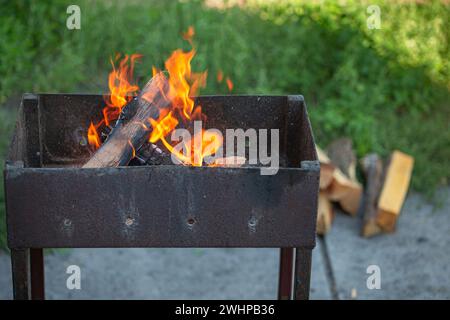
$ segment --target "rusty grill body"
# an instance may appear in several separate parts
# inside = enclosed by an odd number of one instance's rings
[[[173,165],[87,169],[79,167],[89,159],[90,153],[85,134],[90,123],[99,119],[103,105],[103,97],[99,95],[45,94],[25,94],[19,112],[19,117],[5,168],[8,244],[12,252],[14,292],[16,298],[44,298],[42,248],[147,247],[281,247],[279,298],[306,298],[309,290],[309,280],[311,251],[315,245],[315,230],[319,181],[319,168],[311,128],[303,96],[205,96],[196,98],[207,118],[206,127],[219,129],[223,134],[226,129],[279,129],[281,156],[285,165],[274,175],[261,175],[258,167],[221,168],[217,167],[192,167]],[[296,275],[294,282],[291,276],[293,267]]]

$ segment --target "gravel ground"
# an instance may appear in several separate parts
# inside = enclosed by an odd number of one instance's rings
[[[260,299],[275,299],[277,291],[278,249],[73,249],[46,256],[46,294],[49,299]],[[331,274],[325,266],[323,241],[319,241],[313,255],[311,299],[351,298],[366,299],[394,298],[405,299],[450,298],[449,256],[450,252],[450,231],[449,202],[450,188],[443,189],[442,196],[445,201],[444,205],[436,211],[417,194],[409,195],[400,219],[398,231],[392,235],[383,235],[370,239],[362,239],[358,235],[360,221],[341,214],[337,214],[332,230],[325,240],[332,267]],[[12,294],[9,256],[3,253],[0,257],[0,299],[10,299]],[[366,286],[366,268],[371,264],[379,265],[381,272],[381,290],[369,290]],[[81,290],[68,290],[66,286],[66,268],[70,265],[78,265],[81,269]],[[330,290],[333,278],[336,284],[336,291]]]
[[[357,299],[450,299],[450,187],[440,191],[440,196],[444,202],[440,208],[435,208],[424,201],[422,197],[416,194],[409,197],[404,206],[399,220],[397,230],[394,234],[377,236],[371,239],[363,239],[357,235],[359,221],[344,215],[339,216],[326,240],[332,263],[340,298],[347,299],[351,297],[351,290],[356,291]],[[367,290],[366,282],[368,275],[365,271],[370,264],[379,266],[381,273],[381,290]]]

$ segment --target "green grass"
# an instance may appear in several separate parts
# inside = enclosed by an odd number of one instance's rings
[[[166,57],[177,47],[188,48],[179,35],[191,24],[195,27],[198,53],[193,62],[194,70],[208,69],[210,76],[205,94],[227,93],[226,86],[215,81],[215,74],[220,69],[234,81],[234,93],[289,94],[302,93],[306,98],[317,142],[323,146],[333,139],[344,135],[352,138],[359,156],[374,151],[386,156],[395,148],[414,155],[416,162],[412,184],[415,189],[431,194],[438,186],[449,182],[448,160],[450,156],[449,108],[450,68],[448,61],[449,53],[450,7],[435,0],[426,3],[379,1],[381,9],[381,30],[369,30],[366,25],[367,5],[356,1],[316,3],[306,4],[302,1],[249,1],[247,6],[221,10],[206,7],[199,1],[132,1],[127,3],[115,1],[18,1],[3,3],[0,15],[0,102],[13,95],[25,92],[60,92],[81,91],[97,93],[105,92],[110,57],[116,53],[141,53],[145,55],[136,72],[142,83],[148,78],[152,64],[161,68]],[[67,5],[80,4],[82,16],[82,30],[72,31],[65,28]],[[0,143],[4,144],[11,127],[8,113],[2,111]]]

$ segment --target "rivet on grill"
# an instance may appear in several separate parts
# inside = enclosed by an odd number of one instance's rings
[[[196,223],[196,220],[193,218],[189,218],[187,221],[188,226],[191,227]]]
[[[256,217],[252,216],[249,220],[248,222],[248,226],[251,232],[255,232],[256,230],[257,221]]]
[[[131,226],[134,222],[134,219],[130,218],[127,218],[125,222],[125,223],[127,226]]]

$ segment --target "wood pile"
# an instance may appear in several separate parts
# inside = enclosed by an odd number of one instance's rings
[[[324,150],[316,146],[318,156],[321,167],[320,176],[320,187],[317,222],[317,234],[324,235],[331,230],[336,207],[353,217],[362,214],[361,236],[370,237],[377,234],[394,232],[400,212],[408,190],[414,162],[412,157],[396,150],[391,155],[385,163],[377,154],[369,154],[361,159],[360,164],[361,172],[365,182],[365,188],[357,179],[357,168],[358,162],[352,147],[352,141],[346,137],[334,141]]]

